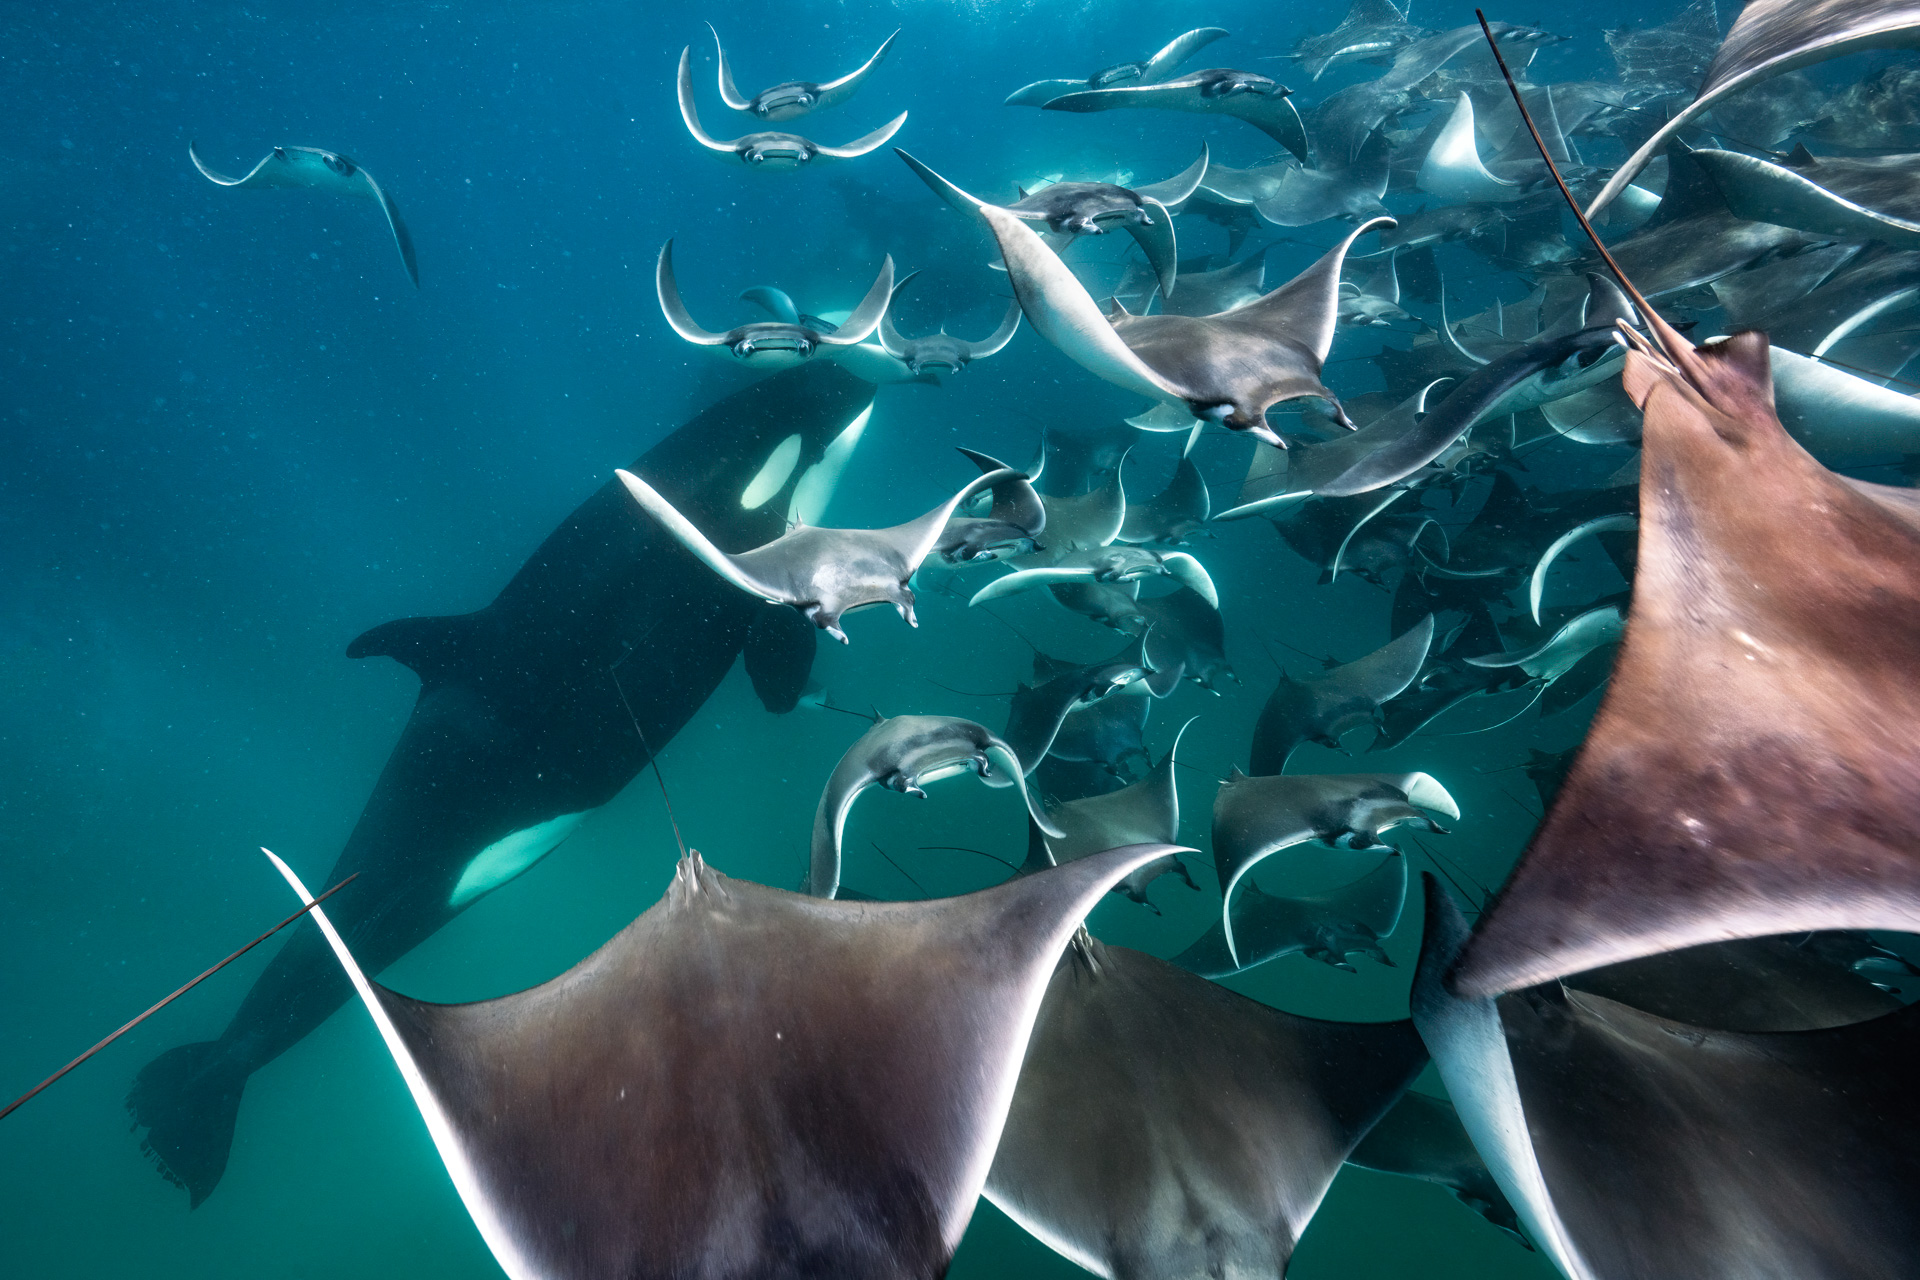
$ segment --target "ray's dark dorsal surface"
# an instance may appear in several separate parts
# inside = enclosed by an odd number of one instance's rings
[[[1114,850],[965,897],[918,903],[833,902],[772,889],[713,872],[695,852],[683,859],[664,898],[566,975],[519,994],[467,1005],[426,1004],[370,982],[321,911],[314,915],[384,1039],[462,1199],[497,1261],[513,1280],[617,1280],[638,1275],[935,1280],[944,1273],[986,1178],[1050,973],[1083,916],[1114,881],[1173,848],[1150,845]],[[307,890],[275,860],[303,900]]]
[[[1427,1056],[1409,1022],[1343,1023],[1300,1018],[1263,1006],[1146,954],[1101,944],[1082,934],[1054,972],[986,1188],[988,1198],[1057,1251],[1098,1275],[1168,1280],[1197,1276],[1281,1276],[1341,1162],[1420,1071]]]
[[[378,627],[352,642],[349,657],[394,657],[421,676],[420,699],[328,881],[358,872],[357,896],[336,905],[338,927],[375,973],[421,943],[472,902],[532,865],[624,787],[650,758],[635,732],[635,719],[653,751],[665,747],[743,654],[757,691],[771,711],[791,710],[803,690],[817,640],[798,614],[752,600],[712,573],[637,511],[619,481],[609,480],[544,541],[491,605],[470,615],[406,619]],[[872,388],[830,365],[783,373],[724,399],[679,428],[633,463],[729,545],[743,549],[780,531],[788,495],[868,402]],[[170,1049],[139,1073],[127,1107],[161,1169],[202,1202],[220,1181],[248,1077],[310,1033],[352,995],[319,932],[302,924],[263,973],[219,1039]],[[754,509],[740,499],[784,441],[795,438],[787,480]]]

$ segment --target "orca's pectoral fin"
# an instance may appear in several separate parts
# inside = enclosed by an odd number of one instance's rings
[[[743,652],[744,665],[755,691],[767,710],[779,715],[792,711],[797,705],[809,679],[817,648],[817,631],[800,612],[789,607],[769,605],[757,610],[750,624]]]
[[[347,645],[346,655],[350,660],[384,655],[401,663],[419,675],[424,689],[433,687],[447,680],[464,659],[473,629],[473,614],[448,616],[421,616],[398,619],[377,626],[361,634]]]
[[[1166,205],[1155,199],[1143,196],[1142,200],[1151,221],[1125,222],[1125,229],[1138,244],[1155,274],[1162,298],[1170,298],[1178,276],[1178,249],[1172,216]]]

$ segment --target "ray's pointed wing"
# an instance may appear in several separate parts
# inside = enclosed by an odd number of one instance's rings
[[[680,59],[677,82],[677,98],[684,125],[697,143],[707,150],[720,153],[733,153],[735,144],[731,141],[721,142],[708,135],[702,126],[697,113],[690,64],[690,45],[683,49]]]
[[[1121,339],[1072,272],[1019,217],[984,204],[980,208],[1000,247],[1017,300],[1036,331],[1091,373],[1115,385],[1156,400],[1183,402],[1188,398],[1176,386],[1147,366]]]
[[[732,74],[729,62],[716,28],[709,22],[709,28],[714,37],[716,47],[718,88],[722,100],[729,108],[738,112],[751,112],[751,101],[739,92]]]
[[[952,208],[963,213],[973,213],[985,203],[944,178],[902,148],[895,148],[895,153],[929,188]]]
[[[905,122],[909,113],[904,111],[882,127],[854,141],[838,147],[832,147],[816,143],[815,148],[817,155],[839,159],[851,159],[866,155],[884,145],[895,135]]]
[[[963,898],[896,904],[827,902],[723,877],[689,854],[663,900],[566,975],[523,993],[467,1005],[428,1005],[369,983],[321,909],[312,914],[377,1025],[482,1236],[512,1280],[586,1280],[613,1275],[780,1273],[796,1252],[842,1276],[943,1273],[983,1186],[1010,1106],[1027,1044],[1058,957],[1084,916],[1116,880],[1173,848],[1156,845],[1105,853]],[[305,903],[313,898],[277,858],[275,864]]]
[[[1137,243],[1154,272],[1162,298],[1171,297],[1178,278],[1178,248],[1172,215],[1165,204],[1150,197],[1142,196],[1142,202],[1149,220],[1124,222],[1122,227]]]
[[[868,292],[835,333],[820,335],[820,342],[825,345],[845,347],[860,343],[873,334],[888,309],[893,292],[894,268],[892,257],[888,255]]]
[[[1900,216],[1899,211],[1870,208],[1830,190],[1796,171],[1758,158],[1724,150],[1698,149],[1692,153],[1694,161],[1701,165],[1726,197],[1729,208],[1739,217],[1837,237],[1850,241],[1877,241],[1903,248],[1920,247],[1920,219]]]
[[[1305,164],[1309,157],[1309,144],[1304,123],[1289,93],[1270,94],[1241,94],[1230,97],[1219,109],[1222,113],[1236,117],[1259,129],[1288,150],[1300,163]]]
[[[1199,156],[1193,164],[1179,174],[1160,182],[1131,188],[1144,199],[1152,199],[1177,211],[1189,199],[1205,178],[1209,163],[1209,149],[1203,142]]]
[[[663,246],[656,263],[656,293],[664,315],[670,325],[681,338],[690,343],[706,346],[716,346],[725,343],[725,335],[705,330],[694,321],[681,299],[672,263],[673,240],[669,239]]]
[[[1496,176],[1485,168],[1478,149],[1472,98],[1463,90],[1446,124],[1435,138],[1421,164],[1417,181],[1419,188],[1442,200],[1460,203],[1502,202],[1519,198],[1524,192],[1522,184]]]
[[[1141,73],[1142,81],[1157,81],[1165,78],[1182,63],[1206,46],[1231,35],[1226,29],[1215,27],[1204,27],[1182,33],[1150,57]]]
[[[1034,82],[1014,91],[1004,100],[1003,105],[1014,105],[1042,107],[1057,97],[1087,87],[1086,79],[1047,79]]]
[[[1541,555],[1529,578],[1529,603],[1531,616],[1536,625],[1540,624],[1540,612],[1547,576],[1552,566],[1566,549],[1582,538],[1606,532],[1623,532],[1637,530],[1638,517],[1630,515],[1611,515],[1598,517],[1584,522],[1556,538]]]
[[[1218,593],[1204,565],[1188,553],[1175,551],[1166,553],[1162,557],[1162,562],[1168,574],[1200,596],[1211,608],[1218,609],[1219,605]]]
[[[691,553],[722,577],[740,589],[761,599],[780,604],[791,603],[772,587],[756,579],[743,570],[735,560],[717,547],[659,493],[637,476],[620,468],[616,475],[641,508],[661,525]]]
[[[1741,88],[1794,69],[1864,49],[1911,46],[1920,30],[1920,4],[1913,0],[1751,0],[1733,23],[1713,60],[1694,101],[1671,118],[1617,169],[1586,210],[1589,218],[1612,202],[1667,142],[1701,114]]]
[[[901,30],[895,29],[866,62],[853,71],[836,79],[819,85],[815,110],[841,104],[853,96],[871,74],[885,59]]]
[[[881,316],[877,329],[880,345],[887,354],[896,358],[905,358],[907,341],[898,331],[891,319],[892,307],[902,292],[920,273],[916,270],[900,278],[893,286],[886,311]]]
[[[1362,223],[1299,275],[1260,298],[1224,314],[1234,322],[1281,330],[1314,355],[1316,366],[1327,359],[1337,329],[1341,276],[1347,253],[1358,238],[1373,231],[1398,225],[1391,217],[1377,217]]]
[[[1531,1138],[1498,1010],[1493,999],[1457,997],[1448,990],[1444,978],[1468,935],[1467,925],[1459,910],[1431,873],[1423,873],[1426,927],[1411,997],[1412,1015],[1462,1123],[1495,1180],[1535,1242],[1569,1280],[1599,1280],[1580,1253],[1549,1194]]]
[[[902,558],[910,576],[934,549],[953,514],[961,505],[979,493],[987,491],[1011,479],[1022,478],[1022,473],[1009,469],[1001,469],[978,476],[939,506],[913,521],[875,532],[884,536]]]
[[[1017,299],[1011,302],[1001,322],[989,336],[981,340],[965,343],[969,360],[978,360],[997,354],[1009,343],[1019,328],[1022,316],[1020,304]]]
[[[739,300],[753,303],[765,310],[780,322],[797,326],[801,323],[798,311],[790,296],[782,290],[769,286],[754,286],[739,294]]]
[[[1023,592],[1044,585],[1090,580],[1096,576],[1095,570],[1088,567],[1044,567],[1015,571],[997,578],[979,590],[969,601],[971,607]]]

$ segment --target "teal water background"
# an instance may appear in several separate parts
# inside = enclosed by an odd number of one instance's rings
[[[1292,4],[928,3],[708,7],[619,4],[66,5],[0,12],[0,93],[13,109],[0,149],[0,600],[0,1095],[11,1096],[291,907],[257,846],[274,848],[316,886],[343,843],[413,701],[416,679],[395,663],[344,659],[346,641],[387,618],[479,608],[587,492],[740,378],[671,337],[652,295],[653,255],[673,235],[687,304],[714,329],[745,319],[741,288],[777,283],[812,311],[852,305],[886,254],[929,275],[899,316],[903,329],[985,334],[1005,303],[985,244],[888,154],[786,179],[728,171],[694,149],[673,108],[674,59],[691,43],[704,104],[711,101],[710,19],[722,30],[743,87],[846,71],[902,26],[893,56],[851,104],[806,120],[803,132],[838,143],[911,111],[898,142],[976,192],[1055,170],[1172,175],[1206,138],[1222,163],[1253,164],[1271,147],[1239,123],[1148,113],[1073,118],[1000,106],[1019,84],[1144,55],[1181,29],[1214,22],[1234,32],[1219,59],[1287,77],[1286,64],[1256,61],[1339,19],[1338,6]],[[496,1274],[364,1013],[351,1007],[251,1081],[225,1182],[196,1212],[144,1162],[120,1105],[133,1070],[167,1046],[216,1035],[272,949],[265,947],[139,1029],[0,1126],[0,1272],[11,1277],[484,1277]],[[495,996],[561,972],[657,898],[675,850],[652,779],[644,775],[543,864],[469,911],[383,976],[397,990],[440,1001]],[[1219,700],[1187,685],[1151,723],[1156,755],[1192,714],[1181,777],[1185,838],[1202,842],[1214,781],[1239,761],[1279,660],[1364,654],[1386,638],[1388,595],[1352,577],[1327,587],[1258,520],[1200,544],[1227,606],[1230,659],[1247,684]],[[888,388],[831,519],[885,524],[923,511],[967,477],[953,443],[1025,460],[1043,423],[1093,425],[1139,409],[1024,331],[1006,352],[937,388]],[[660,758],[687,838],[729,875],[795,885],[819,786],[860,722],[819,710],[769,716],[737,670]],[[882,610],[849,619],[850,648],[823,644],[815,678],[843,705],[1001,720],[1004,702],[935,687],[1004,692],[1028,673],[1023,642],[927,582],[915,631]],[[1348,1169],[1316,1218],[1291,1271],[1298,1280],[1548,1276],[1551,1268],[1433,1188]],[[850,884],[883,895],[915,892],[870,845],[888,850],[928,892],[963,892],[999,878],[990,861],[920,847],[965,844],[1019,860],[1024,826],[1011,795],[954,781],[923,802],[882,794],[863,801],[849,830]],[[1361,767],[1435,772],[1464,809],[1446,850],[1483,882],[1495,883],[1535,819],[1523,774],[1486,772],[1578,738],[1578,713],[1559,725],[1416,741]],[[376,210],[292,193],[229,193],[192,170],[190,139],[215,168],[240,174],[276,143],[347,152],[396,197],[418,244],[421,290],[406,284]],[[1400,967],[1344,974],[1292,956],[1233,984],[1292,1012],[1363,1020],[1402,1017],[1418,928],[1411,919],[1388,944]],[[1202,932],[1218,899],[1162,880],[1158,916],[1114,898],[1092,918],[1099,937],[1169,956]],[[1540,81],[1606,72],[1602,28],[1670,13],[1621,5],[1492,13],[1572,37],[1535,62]],[[953,1272],[961,1277],[1081,1275],[983,1204]],[[1030,596],[1004,613],[1050,652],[1092,659],[1120,646],[1113,635]],[[1331,382],[1344,392],[1369,390],[1375,335],[1343,333]],[[1274,252],[1270,279],[1306,264],[1333,235],[1319,227]],[[1414,20],[1435,28],[1472,21],[1469,5],[1419,4]],[[1172,471],[1172,445],[1139,459],[1147,491]],[[1202,459],[1232,473],[1241,442],[1205,441]],[[1303,890],[1343,878],[1332,856],[1299,872]],[[1343,758],[1307,747],[1298,768],[1343,768]],[[1377,73],[1342,67],[1304,97]]]

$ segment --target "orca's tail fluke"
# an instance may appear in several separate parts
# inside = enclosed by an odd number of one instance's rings
[[[192,1207],[197,1208],[216,1187],[226,1168],[240,1104],[249,1072],[219,1040],[180,1045],[151,1060],[137,1075],[125,1101],[135,1127],[148,1129],[141,1146],[165,1178],[188,1191]]]

